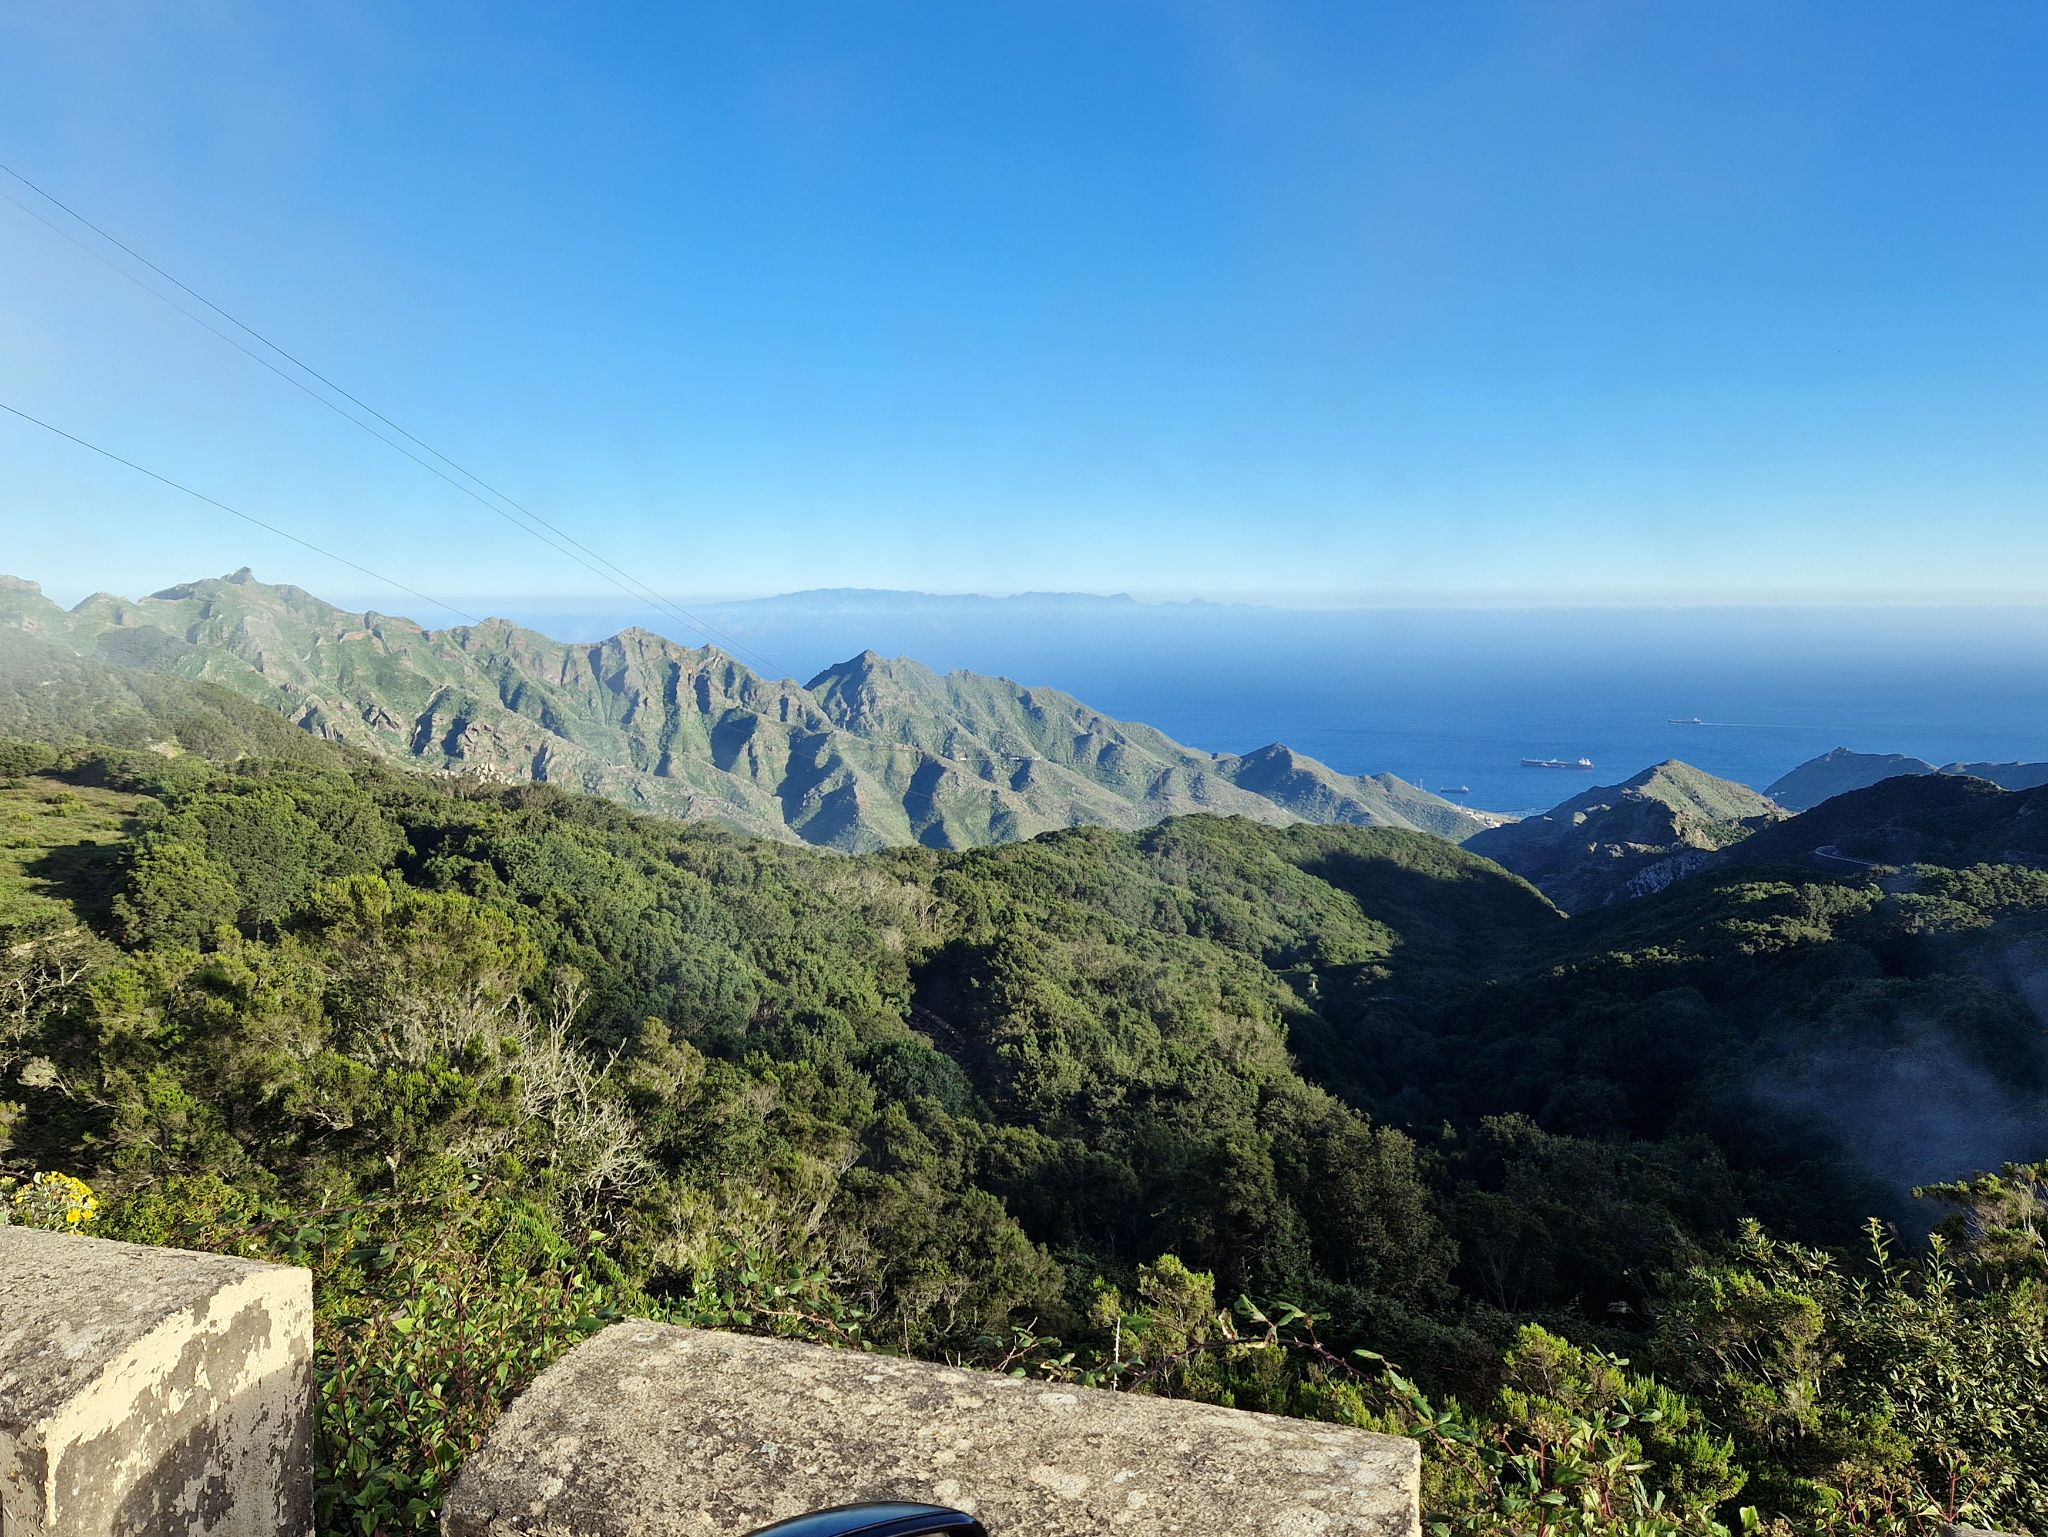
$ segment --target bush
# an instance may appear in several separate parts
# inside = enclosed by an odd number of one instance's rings
[[[434,1197],[302,1212],[271,1206],[207,1175],[177,1180],[117,1203],[108,1227],[120,1236],[309,1266],[315,1279],[315,1505],[322,1537],[384,1537],[433,1532],[449,1482],[509,1401],[572,1345],[625,1315],[858,1346],[861,1319],[836,1301],[822,1272],[788,1265],[777,1252],[723,1247],[670,1301],[655,1300],[624,1280],[594,1231],[572,1242],[532,1205],[485,1189],[456,1185]]]
[[[100,1206],[90,1184],[69,1174],[45,1171],[24,1178],[0,1177],[0,1224],[10,1223],[56,1231],[77,1231],[93,1223]]]

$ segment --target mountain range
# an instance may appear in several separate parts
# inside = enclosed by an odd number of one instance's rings
[[[766,678],[715,646],[687,647],[637,627],[593,643],[565,643],[501,619],[437,630],[401,617],[341,609],[295,587],[260,583],[247,569],[132,600],[98,593],[66,611],[22,578],[0,578],[0,669],[14,684],[0,691],[0,718],[36,721],[40,696],[86,689],[148,715],[141,696],[170,705],[159,678],[212,689],[176,697],[178,709],[224,709],[223,695],[254,702],[316,736],[438,771],[558,784],[672,816],[713,819],[744,832],[851,851],[906,844],[961,847],[1019,839],[1070,825],[1138,828],[1182,812],[1209,811],[1275,824],[1305,821],[1417,829],[1459,841],[1500,822],[1387,775],[1347,776],[1278,743],[1240,756],[1188,748],[1147,726],[1116,720],[1059,691],[862,652],[803,683]]]
[[[407,618],[343,609],[295,587],[261,583],[246,570],[131,600],[98,593],[67,611],[26,580],[0,577],[0,732],[192,751],[211,757],[300,757],[324,739],[430,771],[501,782],[544,782],[666,815],[715,821],[744,833],[850,851],[916,844],[948,848],[1013,841],[1073,825],[1137,829],[1184,812],[1212,812],[1276,826],[1302,822],[1418,829],[1461,843],[1528,880],[1567,912],[1609,905],[1725,862],[1739,842],[1746,860],[1802,852],[1757,834],[1836,797],[1900,779],[1939,776],[2020,791],[2048,782],[2048,764],[1951,763],[1838,749],[1793,769],[1762,793],[1673,759],[1519,821],[1463,807],[1389,774],[1350,776],[1278,743],[1244,754],[1206,753],[1054,690],[863,651],[803,682],[767,677],[716,646],[686,647],[640,627],[591,643],[566,643],[500,618],[436,631]],[[871,595],[833,592],[803,595],[830,605]]]

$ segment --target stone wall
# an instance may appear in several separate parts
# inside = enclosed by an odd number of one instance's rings
[[[973,1511],[997,1537],[1416,1537],[1419,1454],[1415,1443],[1339,1427],[1160,1399],[1073,1388],[883,1356],[627,1321],[578,1346],[519,1397],[459,1475],[442,1516],[446,1537],[732,1537],[805,1510],[860,1501],[923,1501]],[[305,1270],[0,1225],[0,1537],[308,1537],[312,1527],[311,1293]]]
[[[519,1398],[459,1475],[442,1517],[445,1537],[730,1537],[817,1507],[871,1500],[923,1501],[970,1510],[1000,1537],[1413,1537],[1418,1531],[1419,1448],[1414,1442],[1341,1427],[1155,1398],[1073,1388],[877,1355],[625,1321],[577,1347]]]
[[[0,1537],[302,1537],[311,1531],[311,1290],[307,1271],[214,1256],[0,1225]]]

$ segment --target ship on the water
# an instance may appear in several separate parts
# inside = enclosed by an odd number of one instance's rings
[[[1526,757],[1520,760],[1524,768],[1589,771],[1596,766],[1590,758],[1582,757],[1575,760],[1567,760],[1556,758],[1532,758]]]
[[[1706,724],[1702,718],[1696,716],[1688,718],[1672,718],[1667,721],[1668,725],[1683,726],[1702,726]]]
[[[1443,796],[1468,796],[1472,793],[1469,785],[1441,787],[1437,793]]]

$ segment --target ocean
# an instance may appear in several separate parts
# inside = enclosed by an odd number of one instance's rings
[[[1672,757],[1760,789],[1799,763],[1835,747],[1916,755],[1934,762],[2048,759],[2048,608],[1736,608],[1315,611],[1085,599],[944,599],[918,595],[800,594],[785,598],[690,608],[757,670],[804,679],[864,648],[1060,689],[1117,718],[1148,723],[1193,746],[1236,753],[1279,741],[1348,773],[1387,772],[1481,808],[1525,815]],[[593,639],[635,622],[693,644],[707,638],[676,619],[643,612],[497,603],[495,609],[564,639]],[[1521,768],[1523,756],[1594,760],[1592,773]]]

